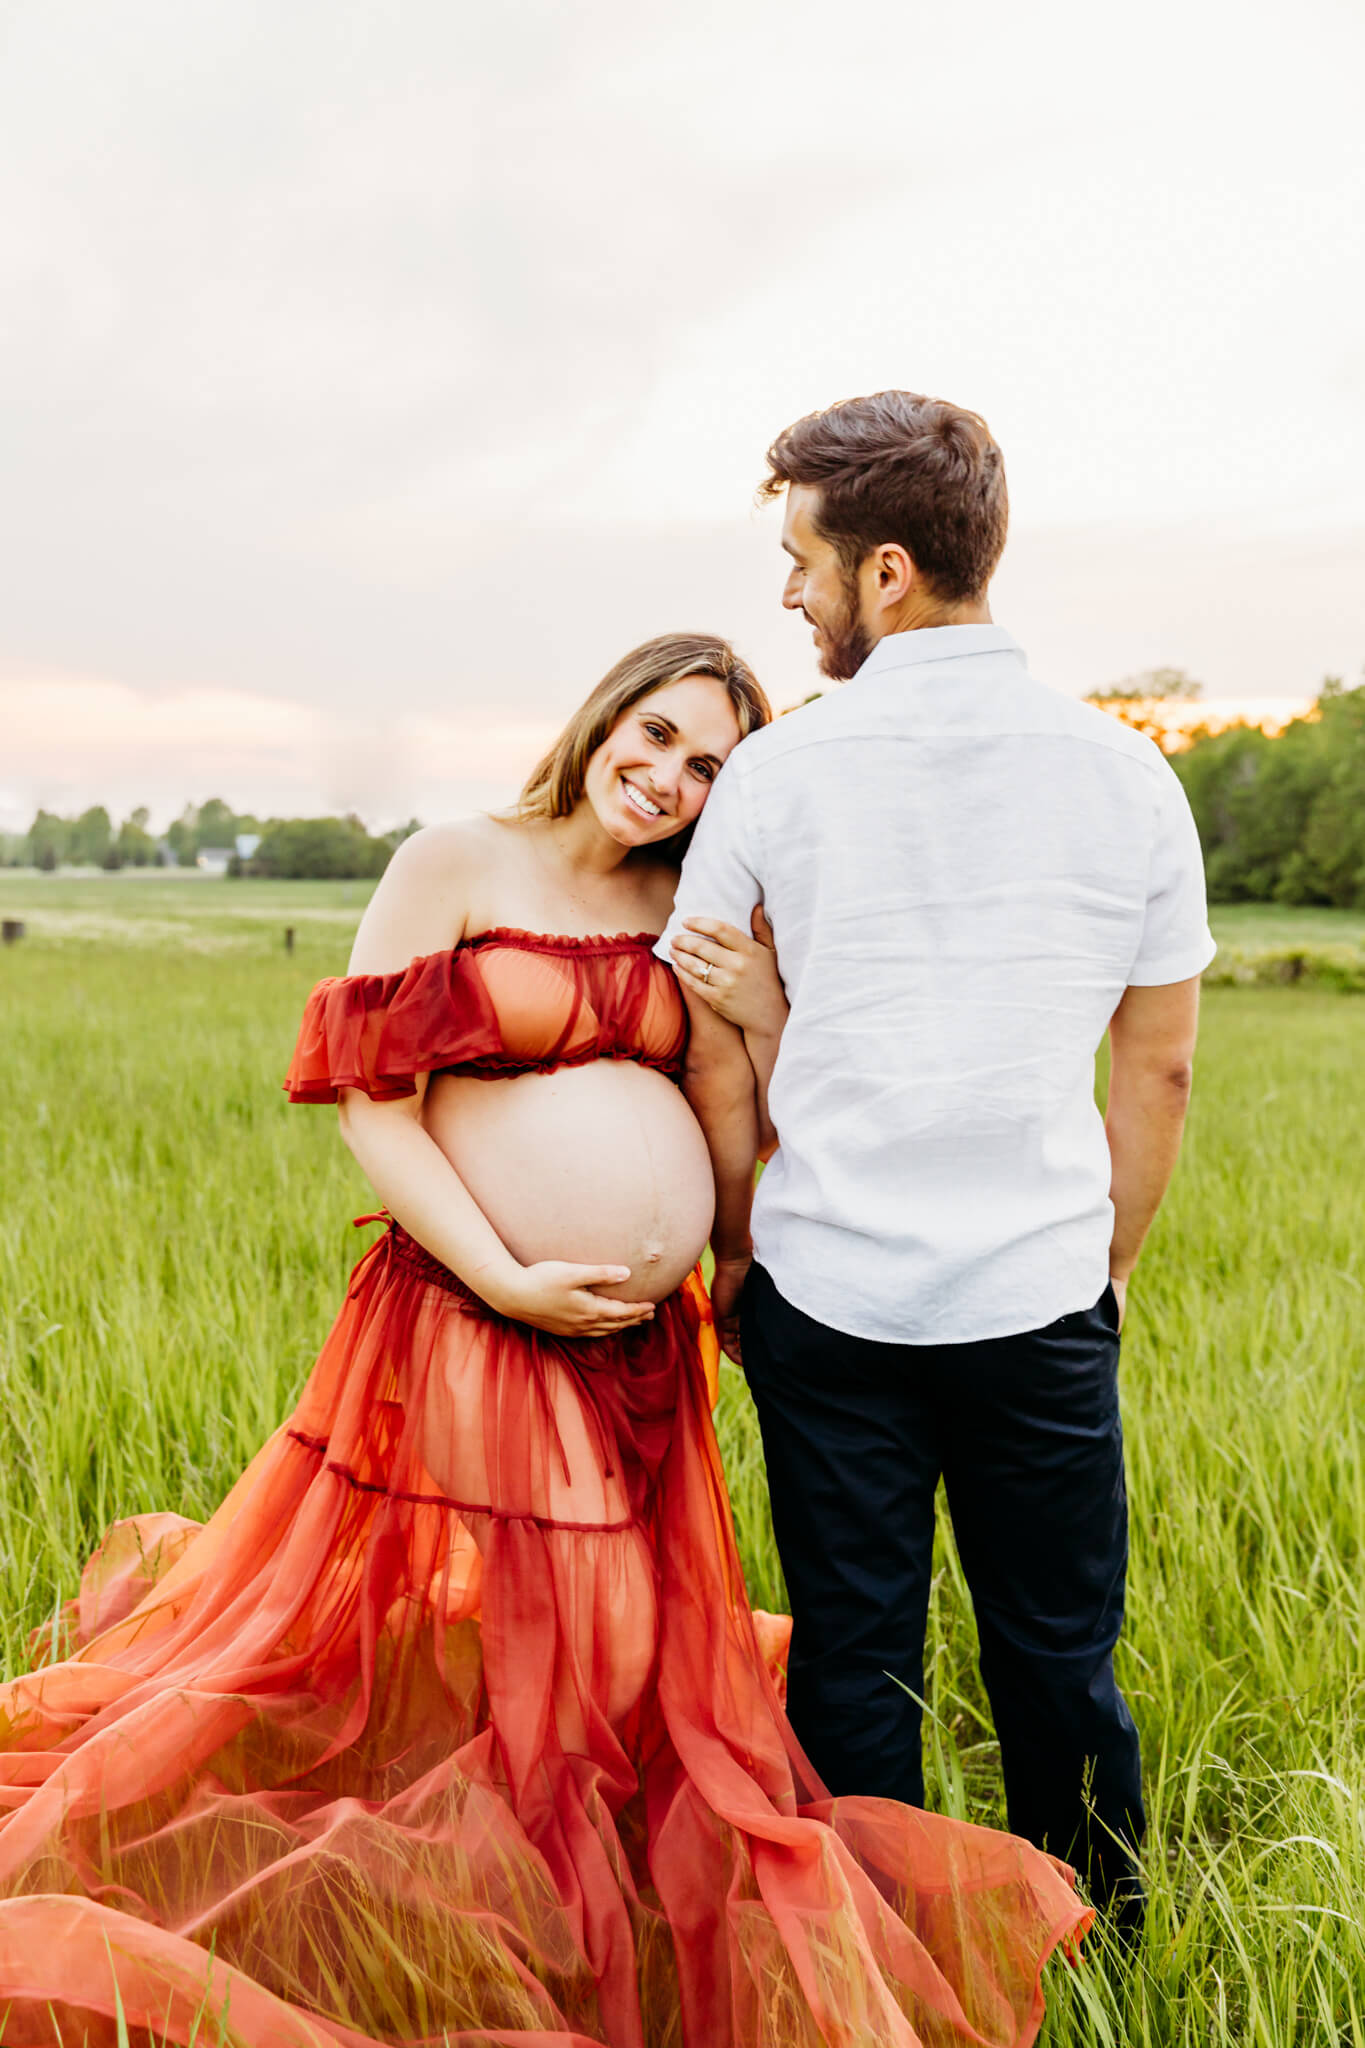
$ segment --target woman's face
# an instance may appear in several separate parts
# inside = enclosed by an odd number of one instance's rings
[[[703,807],[717,772],[740,738],[738,719],[726,685],[711,676],[693,675],[660,686],[632,704],[588,761],[584,793],[603,829],[622,846],[635,847],[667,840],[694,822]]]

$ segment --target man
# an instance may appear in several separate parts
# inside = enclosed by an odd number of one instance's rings
[[[1137,1734],[1111,1668],[1123,1611],[1128,1526],[1116,1374],[1126,1287],[1176,1161],[1189,1091],[1200,974],[1211,958],[1199,845],[1179,782],[1151,741],[1029,677],[1021,650],[991,619],[986,593],[1006,536],[1003,458],[980,417],[947,403],[893,390],[834,406],[788,427],[771,449],[764,495],[785,494],[786,604],[812,626],[824,674],[847,685],[744,741],[723,769],[696,832],[662,954],[693,915],[747,922],[762,901],[792,1008],[769,1091],[779,1146],[752,1201],[758,1118],[742,1036],[692,994],[687,1090],[706,1132],[717,1176],[715,1304],[729,1352],[742,1360],[758,1411],[794,1625],[788,1688],[791,1719],[830,1790],[923,1802],[919,1706],[937,1480],[942,1477],[973,1602],[1014,1831],[1083,1866],[1093,1895],[1133,1925],[1142,1907],[1136,1860],[1144,1824]],[[1094,1107],[1094,1054],[1107,1028],[1112,1049],[1107,1122]]]

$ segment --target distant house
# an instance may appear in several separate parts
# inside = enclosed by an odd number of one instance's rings
[[[230,847],[206,847],[200,849],[197,856],[196,865],[201,872],[211,875],[226,876],[235,850]]]
[[[257,833],[239,833],[235,840],[235,851],[238,858],[245,862],[252,858],[261,842],[262,835]]]

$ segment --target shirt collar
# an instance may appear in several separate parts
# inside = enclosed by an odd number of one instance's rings
[[[877,643],[852,680],[856,682],[867,676],[929,663],[938,663],[964,657],[1004,654],[1013,655],[1022,668],[1026,660],[1023,649],[1004,629],[994,624],[981,623],[925,628],[886,635]]]

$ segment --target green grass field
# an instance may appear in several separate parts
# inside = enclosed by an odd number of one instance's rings
[[[1249,950],[1298,946],[1365,947],[1365,911],[1256,903],[1214,904],[1211,913],[1212,928],[1220,946],[1235,946]]]
[[[1136,1963],[1052,1969],[1046,2043],[1365,2047],[1365,1275],[1365,1002],[1313,989],[1209,990],[1185,1161],[1132,1291],[1123,1373],[1133,1524],[1130,1618],[1121,1671],[1142,1729],[1149,1787],[1153,1907],[1147,1943]],[[82,1561],[111,1518],[159,1506],[204,1515],[291,1401],[330,1322],[361,1239],[348,1220],[374,1205],[326,1110],[289,1108],[278,1087],[307,987],[341,968],[368,884],[299,885],[128,878],[80,880],[0,875],[0,915],[25,917],[29,936],[0,953],[0,1037],[7,1088],[0,1134],[0,1661],[18,1669],[28,1631],[74,1591]],[[998,1821],[997,1766],[960,1571],[945,1535],[931,1623],[931,1785],[940,1808]],[[738,1375],[727,1368],[720,1422],[751,1592],[758,1605],[782,1603],[752,1416]],[[1221,935],[1255,944],[1241,909],[1217,916]],[[1301,913],[1273,912],[1276,946]],[[1364,920],[1333,935],[1359,944]]]
[[[77,944],[110,941],[154,947],[182,945],[197,951],[257,951],[280,945],[285,926],[295,925],[297,942],[333,943],[331,972],[344,966],[345,944],[375,885],[370,881],[324,882],[229,881],[204,877],[193,871],[141,870],[112,874],[0,870],[0,917],[24,919],[30,934],[48,944]],[[1211,920],[1218,944],[1248,952],[1299,946],[1349,950],[1365,948],[1365,911],[1247,903],[1213,906]]]

